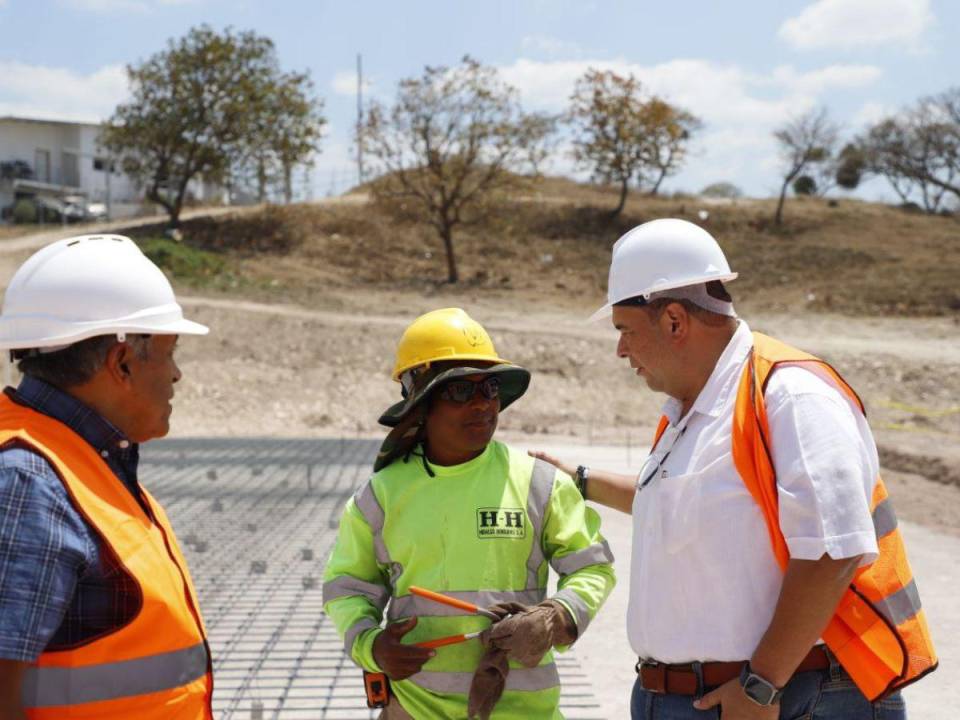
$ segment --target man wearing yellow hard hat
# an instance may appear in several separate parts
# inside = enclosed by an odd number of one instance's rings
[[[344,639],[345,650],[367,673],[384,673],[391,690],[382,718],[559,718],[560,683],[551,648],[572,644],[585,630],[615,584],[611,552],[599,532],[599,516],[587,507],[569,475],[493,439],[500,412],[525,394],[531,373],[501,358],[483,327],[459,308],[426,312],[408,327],[399,342],[393,378],[401,384],[402,399],[386,411],[379,421],[391,429],[376,460],[374,474],[347,503],[324,579],[324,607]],[[548,565],[559,574],[558,591],[547,597]]]

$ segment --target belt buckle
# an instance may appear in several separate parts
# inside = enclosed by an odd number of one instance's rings
[[[664,663],[640,659],[636,667],[640,681],[641,687],[645,690],[658,694],[665,694],[667,689],[667,667]]]

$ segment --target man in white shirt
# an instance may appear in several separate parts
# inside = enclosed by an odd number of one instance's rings
[[[633,720],[682,720],[723,716],[724,720],[808,717],[898,720],[906,716],[899,688],[936,668],[936,659],[889,500],[880,478],[876,447],[858,398],[825,362],[753,332],[736,315],[724,283],[736,278],[718,245],[708,232],[686,221],[666,219],[647,223],[629,232],[614,245],[607,305],[593,317],[610,316],[620,335],[617,351],[652,390],[668,394],[654,448],[636,477],[565,465],[554,458],[534,453],[576,476],[584,497],[634,515],[628,628],[630,644],[640,659],[632,701]]]

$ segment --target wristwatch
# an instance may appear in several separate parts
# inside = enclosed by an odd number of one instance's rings
[[[586,500],[587,494],[587,482],[589,478],[589,467],[580,464],[576,469],[574,479],[575,479],[575,483],[582,497]]]
[[[779,702],[784,692],[783,688],[779,688],[764,678],[754,673],[751,668],[749,662],[745,662],[741,671],[739,680],[745,694],[753,702],[761,706],[769,706]]]

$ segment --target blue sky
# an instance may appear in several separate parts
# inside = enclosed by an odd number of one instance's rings
[[[665,188],[696,191],[712,181],[731,180],[752,195],[772,195],[778,188],[778,160],[771,132],[793,115],[823,104],[849,133],[921,97],[960,83],[960,4],[954,0],[748,0],[651,2],[602,0],[506,0],[422,2],[259,0],[0,0],[0,114],[94,121],[105,118],[127,93],[124,65],[142,60],[197,23],[254,30],[274,39],[284,69],[309,70],[326,105],[328,132],[310,183],[315,195],[346,188],[357,179],[350,145],[356,105],[354,67],[359,51],[370,83],[367,93],[389,102],[399,79],[419,74],[424,65],[455,64],[466,52],[498,69],[520,92],[525,109],[559,112],[565,108],[574,80],[591,66],[636,74],[649,90],[696,113],[705,123],[685,168]],[[564,175],[576,172],[562,145],[550,170]],[[881,181],[873,181],[859,193],[868,198],[891,197]]]

